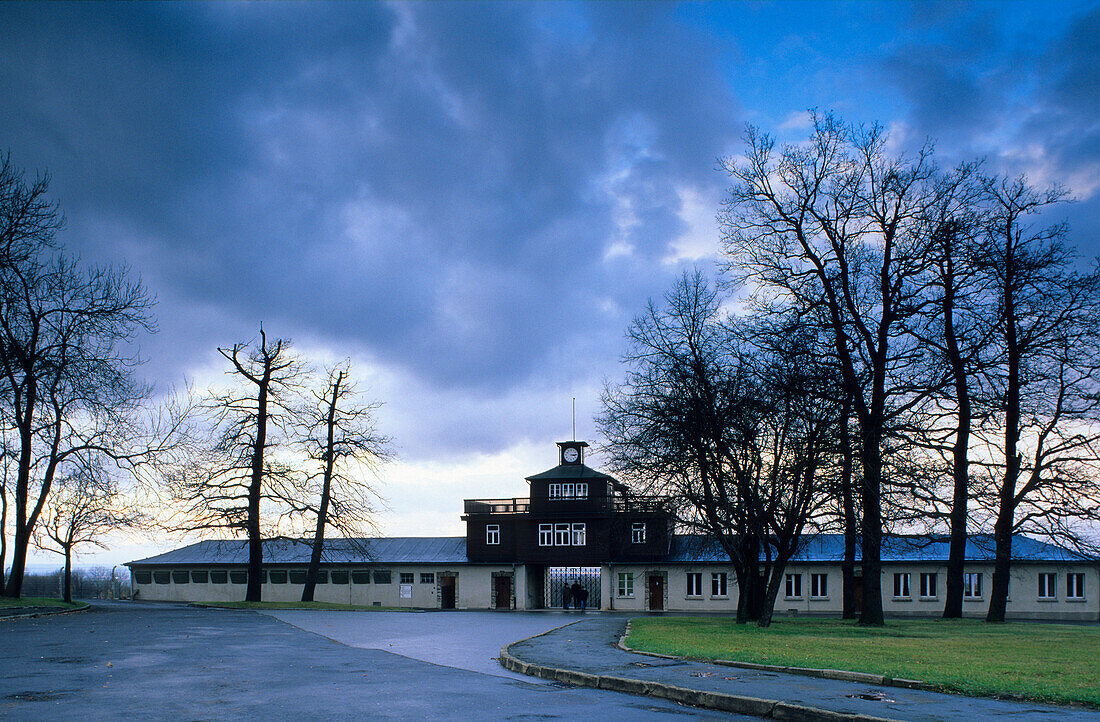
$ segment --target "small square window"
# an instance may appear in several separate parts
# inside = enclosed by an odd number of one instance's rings
[[[435,584],[435,573],[420,573],[420,584]]]
[[[168,571],[153,571],[153,579],[156,584],[169,584],[171,580],[171,573]]]
[[[239,570],[234,570],[229,572],[231,584],[247,584],[248,580],[248,575],[247,571]]]
[[[148,571],[134,571],[133,575],[134,583],[139,584],[147,585],[152,583],[152,574]]]
[[[401,572],[399,576],[400,577],[399,582],[401,584],[414,584],[414,573],[408,572]]]

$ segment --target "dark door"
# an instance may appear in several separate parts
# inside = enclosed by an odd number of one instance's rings
[[[512,580],[510,576],[500,576],[494,577],[495,597],[495,609],[511,609],[511,584]]]
[[[655,575],[648,576],[649,598],[649,610],[654,611],[663,611],[663,593],[664,579],[662,575]]]
[[[440,588],[440,605],[442,609],[456,609],[456,578],[453,576],[442,576],[439,578]]]

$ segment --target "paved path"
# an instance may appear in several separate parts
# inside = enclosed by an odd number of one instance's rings
[[[759,671],[687,661],[663,659],[625,652],[613,646],[624,631],[627,618],[600,614],[590,616],[574,624],[510,646],[510,653],[524,662],[600,675],[638,679],[700,690],[776,700],[838,712],[902,720],[1037,720],[1100,721],[1100,713],[1078,708],[1009,702],[890,687],[872,686],[796,675]],[[877,697],[874,701],[858,698],[861,693]]]
[[[264,613],[287,623],[352,647],[381,650],[434,664],[537,683],[547,683],[536,678],[508,671],[501,666],[497,658],[502,646],[576,621],[577,615],[564,612],[502,612],[480,611],[408,613],[402,612],[329,612],[306,610],[278,610]]]
[[[680,706],[670,702],[598,690],[526,682],[428,663],[380,650],[349,647],[251,611],[195,609],[177,605],[142,603],[95,604],[88,612],[56,616],[0,620],[0,720],[219,720],[388,719],[411,720],[585,719],[668,720],[670,715],[729,720],[727,715]],[[433,616],[445,617],[459,630],[465,626],[463,613],[408,616],[410,625]],[[346,613],[366,625],[382,623],[388,613]]]

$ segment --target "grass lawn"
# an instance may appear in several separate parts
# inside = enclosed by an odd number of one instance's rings
[[[271,610],[280,609],[293,609],[355,611],[420,611],[415,609],[372,606],[363,606],[337,603],[321,602],[284,602],[264,601],[258,602],[236,601],[226,602],[192,602],[189,606],[211,608]]]
[[[18,598],[0,597],[0,608],[44,607],[55,607],[67,609],[76,609],[85,607],[87,604],[83,602],[66,603],[61,598],[39,597],[24,597]]]
[[[1100,708],[1100,627],[1089,626],[1019,623],[992,625],[976,620],[890,620],[884,628],[865,628],[846,621],[831,619],[781,619],[765,630],[752,625],[738,625],[729,617],[634,618],[626,645],[638,650],[703,659],[719,659],[778,665],[845,670],[925,681],[947,691],[973,695],[1018,697],[1049,702],[1085,704]]]

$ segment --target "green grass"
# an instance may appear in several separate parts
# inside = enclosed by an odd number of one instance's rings
[[[1100,708],[1100,628],[1093,626],[1017,623],[994,625],[975,620],[890,620],[884,628],[866,628],[841,620],[805,619],[781,619],[765,630],[752,625],[737,625],[731,617],[634,618],[626,644],[636,650],[711,660],[718,659],[776,665],[846,670],[924,681],[946,691],[979,696],[1012,697],[1059,703],[1079,703]]]
[[[67,609],[79,609],[88,605],[83,602],[66,603],[61,598],[41,597],[24,597],[18,598],[0,597],[0,608],[47,607],[55,607]]]
[[[248,609],[262,610],[291,609],[338,611],[418,611],[414,609],[373,606],[365,606],[325,602],[286,602],[264,601],[258,602],[236,601],[228,601],[226,602],[192,602],[190,606],[209,608]]]

